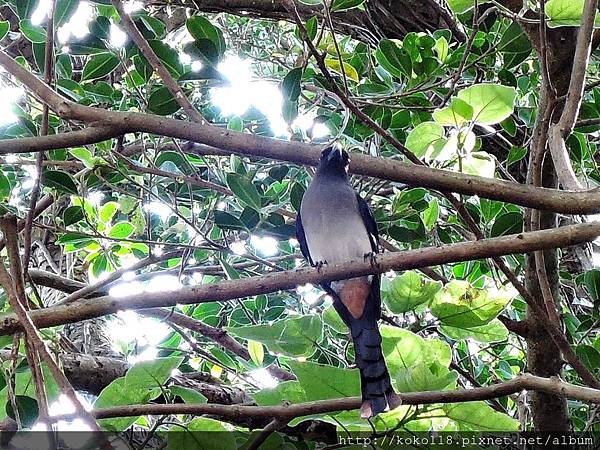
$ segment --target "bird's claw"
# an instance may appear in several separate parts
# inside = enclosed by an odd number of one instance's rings
[[[370,263],[372,267],[379,267],[379,265],[377,259],[377,254],[373,252],[369,252],[364,254],[363,259],[365,262],[368,258],[369,259]]]
[[[322,260],[324,261],[318,261],[315,263],[315,267],[316,267],[319,273],[320,273],[323,266],[328,264],[326,260]]]

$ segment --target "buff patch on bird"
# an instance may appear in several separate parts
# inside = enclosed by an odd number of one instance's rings
[[[366,303],[370,293],[371,286],[365,277],[360,277],[347,280],[336,285],[339,298],[349,311],[353,318],[358,319],[363,315]]]

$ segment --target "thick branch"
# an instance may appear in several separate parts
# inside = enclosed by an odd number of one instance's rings
[[[571,74],[570,82],[565,104],[558,123],[550,127],[548,138],[548,143],[559,181],[563,188],[573,190],[583,189],[574,172],[565,143],[566,138],[571,134],[579,113],[585,87],[585,79],[590,57],[595,18],[597,11],[597,0],[586,0],[582,16],[582,23],[577,36],[577,41]]]
[[[571,133],[579,112],[584,91],[585,85],[585,79],[590,57],[595,18],[597,11],[598,0],[586,0],[582,16],[582,24],[579,30],[577,38],[577,43],[573,63],[569,88],[564,108],[559,123],[560,128],[565,138]]]
[[[24,69],[5,53],[0,51],[0,63],[61,116],[67,119],[80,120],[89,124],[102,124],[113,129],[115,137],[126,132],[143,132],[206,144],[230,152],[316,166],[321,148],[298,142],[288,142],[257,135],[236,132],[209,125],[203,125],[158,116],[139,113],[111,111],[79,105],[64,99],[50,89],[32,74]],[[571,214],[587,214],[600,212],[600,197],[595,190],[580,192],[568,192],[531,186],[448,171],[429,168],[387,159],[355,154],[349,169],[354,173],[427,188],[483,197],[512,203],[532,208]],[[0,140],[0,154],[17,152],[18,140]]]
[[[30,316],[36,325],[41,328],[76,322],[83,320],[110,314],[126,309],[140,309],[229,300],[263,294],[291,288],[308,283],[318,284],[324,282],[386,272],[390,270],[405,270],[496,256],[528,252],[543,249],[564,247],[593,240],[600,234],[600,223],[592,222],[553,229],[470,242],[386,254],[379,256],[377,267],[372,267],[369,261],[352,261],[337,265],[325,266],[319,270],[312,268],[307,268],[278,272],[262,276],[231,280],[173,291],[153,293],[150,297],[147,293],[142,293],[120,298],[108,297],[81,300],[69,305],[58,306],[31,312]],[[11,334],[21,329],[15,314],[7,314],[0,323],[0,335]]]

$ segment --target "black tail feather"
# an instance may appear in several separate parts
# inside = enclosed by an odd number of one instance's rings
[[[342,319],[349,327],[354,344],[356,364],[360,372],[362,400],[361,416],[366,418],[371,417],[385,411],[387,407],[394,408],[399,404],[399,400],[391,384],[390,377],[382,351],[382,338],[377,324],[381,314],[379,291],[379,276],[374,276],[371,285],[371,293],[367,300],[363,314],[360,318],[354,318],[343,304],[333,289],[328,285],[324,285],[325,290],[334,298],[334,307]]]
[[[392,403],[395,393],[391,384],[389,373],[383,355],[381,345],[381,337],[376,321],[372,328],[352,327],[351,330],[355,348],[356,362],[360,372],[363,407],[361,410],[362,415],[368,417],[382,413]],[[365,405],[368,401],[369,405]]]

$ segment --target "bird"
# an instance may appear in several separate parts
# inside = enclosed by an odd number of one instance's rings
[[[379,251],[379,236],[376,222],[368,204],[351,186],[348,175],[349,154],[336,142],[322,150],[316,172],[302,199],[296,222],[296,235],[302,253],[311,265],[320,269],[326,264],[336,264],[353,260],[370,258],[372,264],[376,264],[376,255]],[[398,406],[399,398],[393,389],[381,347],[382,339],[377,323],[381,315],[380,274],[324,283],[322,287],[333,299],[333,306],[349,329],[354,344],[356,364],[360,373],[362,401],[360,411],[361,418],[370,418],[390,408]]]

